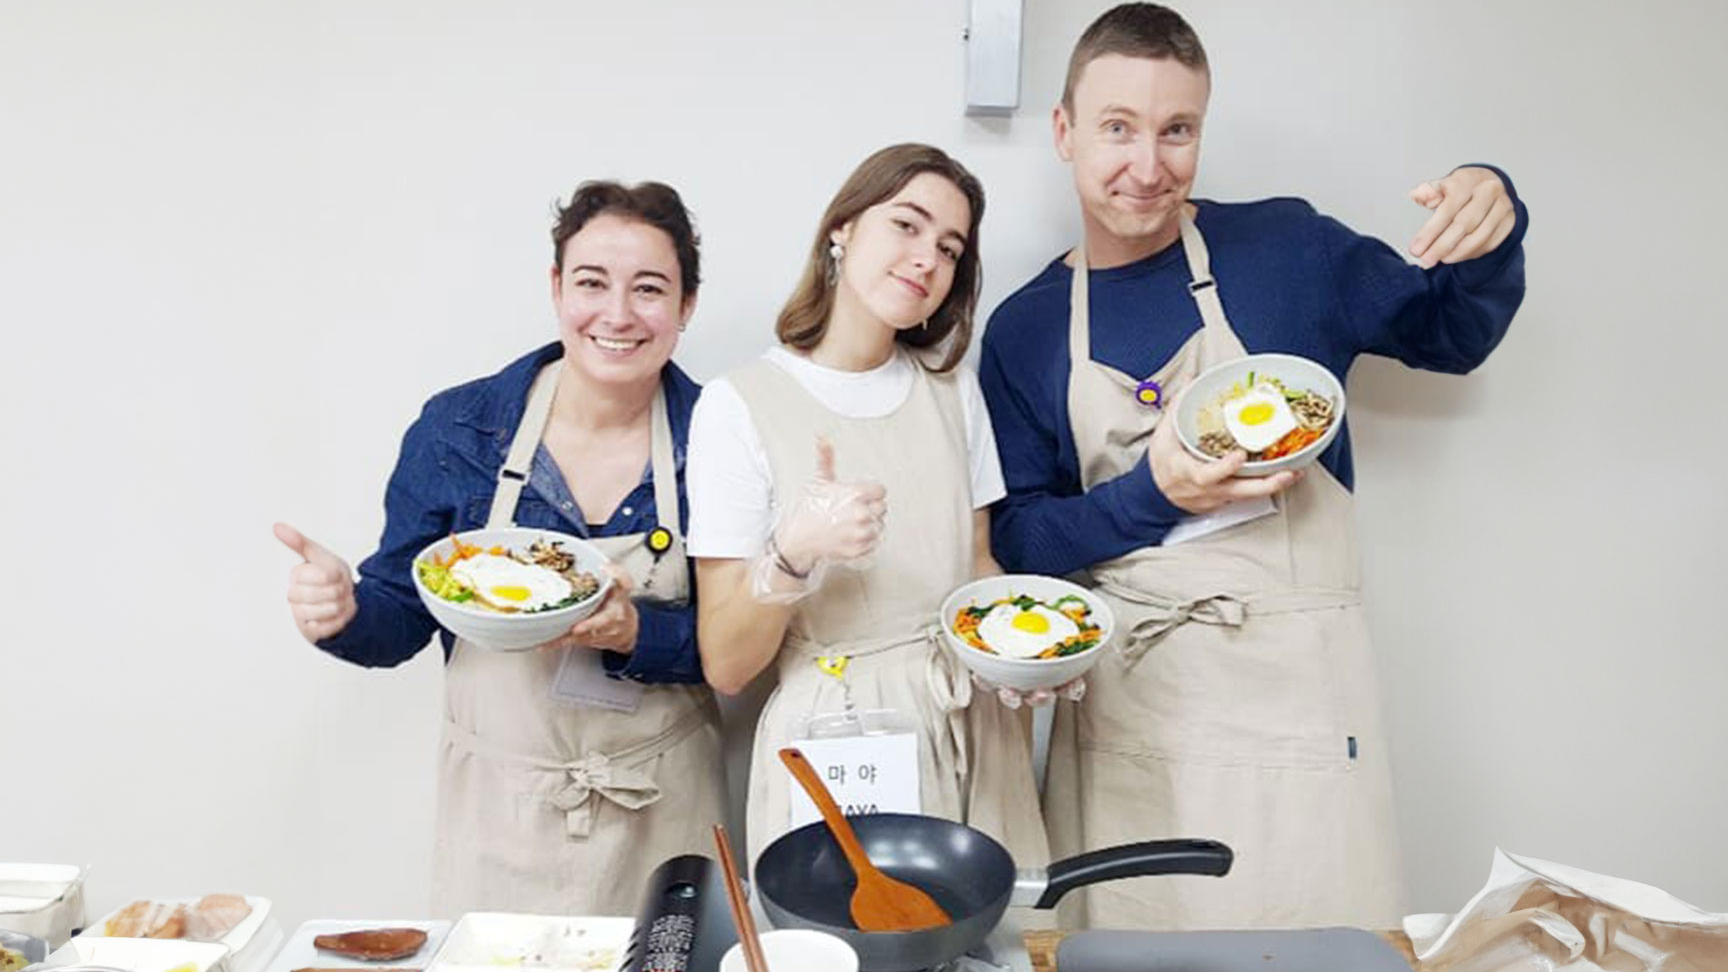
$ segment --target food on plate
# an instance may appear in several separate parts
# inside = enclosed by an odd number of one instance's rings
[[[186,906],[178,903],[137,900],[125,906],[106,922],[103,934],[110,937],[176,939],[184,936]]]
[[[0,972],[16,972],[31,963],[22,952],[0,946]]]
[[[1047,603],[1027,595],[1010,595],[983,606],[962,607],[955,615],[953,629],[968,645],[986,653],[1019,659],[1045,659],[1074,655],[1097,646],[1102,632],[1100,626],[1090,621],[1091,607],[1085,599],[1074,594]]]
[[[425,930],[414,928],[399,927],[395,928],[364,929],[332,934],[318,935],[313,939],[316,949],[353,958],[374,961],[392,961],[413,955],[424,945],[428,936]]]
[[[1195,419],[1200,451],[1219,459],[1237,448],[1246,452],[1250,461],[1271,460],[1294,454],[1322,437],[1336,417],[1335,401],[1314,391],[1289,389],[1275,376],[1250,371],[1242,381],[1238,381],[1200,408]]]
[[[217,942],[231,931],[252,912],[252,907],[243,896],[234,894],[208,894],[186,909],[184,937],[195,941],[206,942]]]
[[[593,595],[601,585],[593,573],[576,570],[576,556],[562,549],[560,541],[535,540],[526,550],[510,550],[498,545],[487,549],[452,536],[454,547],[447,559],[434,554],[415,563],[420,578],[426,588],[442,599],[501,613],[531,613],[555,610],[576,604]]]
[[[292,970],[292,972],[355,972],[354,967],[306,967]],[[377,968],[368,968],[365,972],[424,972],[418,967],[379,967]]]
[[[202,942],[216,942],[226,935],[252,912],[252,906],[239,894],[209,894],[190,905],[173,902],[134,901],[118,911],[106,923],[101,933],[108,937],[183,939]]]

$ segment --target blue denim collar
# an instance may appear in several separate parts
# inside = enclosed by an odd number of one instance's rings
[[[544,366],[562,356],[563,348],[561,342],[552,342],[513,361],[492,377],[458,387],[453,391],[463,399],[451,418],[456,422],[485,433],[513,433],[520,421],[525,407],[528,389],[534,378]]]
[[[529,388],[534,378],[544,366],[560,358],[564,352],[561,342],[552,342],[517,359],[492,376],[467,383],[450,391],[452,422],[481,433],[485,441],[484,455],[470,455],[485,467],[495,469],[502,463],[512,437],[522,418]],[[662,372],[662,386],[666,396],[674,448],[675,465],[681,472],[684,466],[690,412],[701,388],[675,362],[668,361]]]

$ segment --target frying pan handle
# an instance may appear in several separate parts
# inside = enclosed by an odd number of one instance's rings
[[[1223,876],[1231,869],[1234,852],[1224,843],[1208,839],[1169,839],[1120,845],[1089,852],[1055,862],[1049,868],[1046,888],[1033,907],[1044,909],[1053,907],[1067,892],[1090,884],[1130,877],[1176,874]]]

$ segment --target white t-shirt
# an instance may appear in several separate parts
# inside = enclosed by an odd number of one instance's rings
[[[690,519],[687,553],[695,557],[746,558],[760,554],[774,522],[771,463],[744,400],[730,382],[722,378],[705,385],[694,409],[689,430],[685,470]],[[805,390],[835,413],[854,418],[882,417],[899,408],[910,395],[918,364],[900,348],[885,364],[861,373],[830,369],[776,345],[763,357],[792,376]],[[1006,495],[992,428],[975,372],[963,365],[956,369],[968,446],[973,509],[983,509]]]

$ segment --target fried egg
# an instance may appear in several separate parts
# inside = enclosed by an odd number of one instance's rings
[[[1037,603],[1023,609],[1012,603],[997,604],[980,620],[976,635],[1000,655],[1009,658],[1032,658],[1079,633],[1078,625],[1071,619],[1055,609]]]
[[[546,607],[566,600],[572,593],[571,583],[562,576],[546,567],[522,563],[508,557],[482,553],[458,562],[450,568],[451,575],[473,590],[477,599],[494,608],[505,611],[527,611]]]
[[[1257,386],[1241,397],[1226,402],[1223,407],[1225,425],[1229,433],[1244,450],[1250,453],[1264,451],[1297,427],[1297,422],[1283,395],[1275,386],[1262,384]]]

